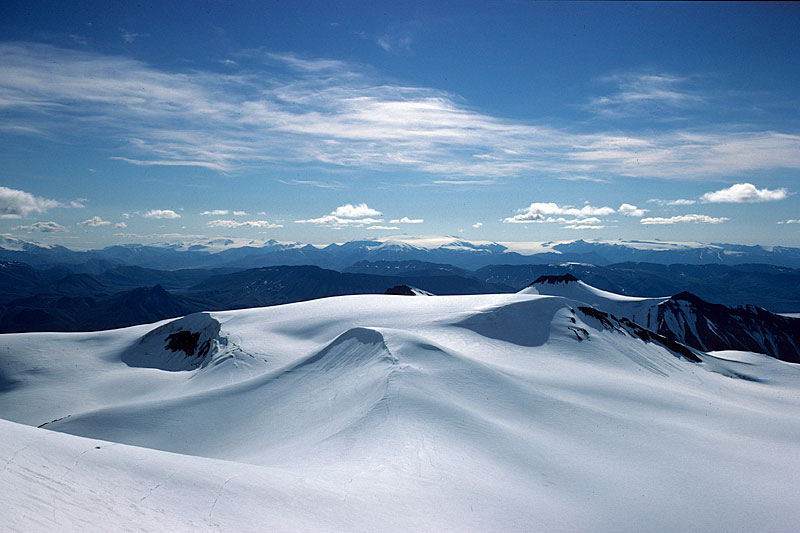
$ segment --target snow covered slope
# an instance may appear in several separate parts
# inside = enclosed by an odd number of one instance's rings
[[[688,292],[683,292],[670,297],[656,298],[639,298],[620,295],[598,289],[587,284],[570,274],[540,277],[519,293],[561,296],[582,302],[610,313],[619,318],[625,318],[666,337],[700,350],[743,350],[759,352],[788,362],[800,363],[800,319],[774,314],[754,306],[729,307],[707,302]]]
[[[0,485],[15,489],[0,491],[0,529],[291,530],[601,530],[792,530],[800,518],[794,495],[800,458],[800,368],[757,354],[701,354],[571,298],[523,294],[412,298],[388,295],[346,296],[267,308],[198,314],[173,321],[97,333],[0,335],[0,419]]]

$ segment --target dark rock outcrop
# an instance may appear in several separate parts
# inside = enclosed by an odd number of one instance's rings
[[[800,363],[800,319],[784,317],[755,306],[730,307],[705,301],[693,294],[686,292],[682,292],[658,305],[656,319],[656,332],[703,351],[732,350],[741,350],[761,353],[789,362]]]
[[[580,280],[571,274],[567,273],[560,275],[543,275],[539,276],[536,280],[527,286],[531,286],[541,284],[553,284],[564,283],[577,282]]]
[[[426,291],[407,285],[397,285],[386,290],[384,294],[389,295],[421,296],[432,296],[432,294]]]

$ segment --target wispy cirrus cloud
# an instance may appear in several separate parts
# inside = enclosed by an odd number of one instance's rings
[[[479,186],[492,184],[497,183],[497,179],[476,179],[472,180],[466,179],[447,179],[443,180],[434,180],[432,184],[437,185],[462,186],[472,186],[477,185]]]
[[[598,183],[607,183],[609,180],[591,176],[577,175],[570,176],[562,176],[557,179],[565,181],[582,181]]]
[[[574,131],[555,124],[525,122],[492,116],[469,107],[458,96],[436,89],[388,83],[364,67],[339,61],[253,51],[247,60],[260,63],[258,70],[234,66],[226,74],[200,70],[168,71],[128,58],[30,43],[4,43],[0,45],[0,105],[14,122],[47,134],[72,135],[79,124],[82,136],[93,131],[117,142],[116,160],[142,166],[192,166],[216,172],[233,173],[265,165],[311,164],[364,171],[400,170],[418,172],[439,185],[484,185],[523,174],[553,177],[590,176],[599,179],[615,176],[687,179],[740,174],[757,169],[800,168],[800,136],[788,133],[737,129],[728,124],[625,135],[600,131]],[[609,108],[627,103],[688,102],[699,97],[679,88],[683,78],[654,74],[620,81],[618,92],[597,105]]]
[[[328,181],[305,179],[292,179],[288,180],[278,179],[278,182],[289,185],[306,185],[319,188],[328,189],[337,189],[345,187],[341,182],[335,181]]]
[[[607,76],[599,81],[615,85],[615,91],[609,95],[592,98],[587,108],[591,111],[608,115],[621,116],[662,111],[666,108],[683,108],[700,104],[705,100],[701,93],[687,87],[689,80],[685,77],[663,72],[628,72]]]
[[[230,168],[222,162],[196,160],[166,159],[141,160],[118,156],[113,156],[109,159],[118,160],[138,166],[178,166],[199,167],[224,172]],[[133,144],[144,146],[145,142],[138,140],[132,140]],[[165,150],[160,150],[154,147],[152,151],[169,153]]]

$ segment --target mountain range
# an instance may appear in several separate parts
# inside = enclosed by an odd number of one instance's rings
[[[621,294],[635,294],[657,297],[688,292],[703,300],[732,307],[755,305],[772,312],[800,312],[800,270],[769,265],[666,265],[634,263],[600,266],[577,263],[560,263],[548,265],[492,265],[473,271],[452,266],[411,260],[407,261],[358,262],[340,272],[313,266],[278,266],[241,270],[232,268],[159,270],[135,266],[114,266],[98,273],[75,273],[63,266],[35,267],[22,263],[0,261],[0,332],[49,331],[89,331],[141,324],[201,311],[236,309],[281,304],[347,294],[381,294],[391,287],[405,284],[437,295],[503,293],[516,292],[541,276],[570,274],[600,289]]]
[[[562,283],[541,286],[543,280],[568,280],[567,287],[583,285],[608,293],[647,295],[647,312],[631,313],[632,305],[611,311],[616,317],[630,321],[668,339],[702,350],[738,349],[761,352],[786,361],[800,361],[797,321],[772,313],[800,310],[800,271],[789,267],[764,264],[690,264],[626,263],[599,265],[577,262],[563,262],[548,264],[488,265],[473,271],[456,265],[401,258],[424,252],[436,255],[473,253],[506,259],[519,255],[495,243],[484,247],[451,242],[432,247],[362,242],[320,248],[269,243],[265,248],[276,254],[297,252],[306,257],[334,254],[339,262],[358,259],[340,272],[311,265],[288,265],[247,268],[231,266],[231,257],[237,254],[243,262],[253,261],[252,248],[233,241],[210,242],[204,247],[198,244],[175,247],[113,247],[99,251],[84,252],[83,263],[63,263],[64,255],[81,254],[57,247],[38,247],[30,243],[12,242],[16,254],[40,254],[36,265],[0,260],[0,332],[51,331],[91,331],[124,327],[202,312],[263,307],[351,294],[428,294],[443,295],[512,293],[522,289],[547,294]],[[199,254],[218,262],[225,255],[225,267],[160,270],[120,261],[149,263],[163,257],[180,257],[188,264]],[[554,245],[561,253],[593,254],[603,250],[643,250],[618,244],[577,242]],[[648,250],[652,254],[698,253],[707,248],[671,245],[665,250]],[[365,251],[370,256],[391,255],[395,260],[365,260]],[[46,249],[57,255],[53,263],[43,262]],[[535,260],[554,252],[526,256]],[[571,294],[577,301],[587,296]],[[218,251],[208,251],[213,243]]]
[[[42,245],[9,237],[0,237],[0,260],[21,262],[33,265],[62,265],[77,272],[95,273],[116,265],[132,265],[165,270],[200,268],[234,268],[241,269],[285,265],[312,265],[339,271],[361,261],[401,261],[414,260],[452,265],[471,270],[498,264],[542,264],[579,262],[602,266],[624,262],[644,262],[660,264],[709,264],[738,265],[756,263],[800,269],[800,248],[752,246],[728,244],[677,243],[661,241],[576,241],[529,243],[472,242],[453,237],[407,238],[400,237],[317,246],[309,244],[227,239],[199,239],[155,245],[117,245],[95,250],[75,251],[56,245]]]

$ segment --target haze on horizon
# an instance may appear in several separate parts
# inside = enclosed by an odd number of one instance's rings
[[[142,2],[133,7],[97,2],[17,2],[0,7],[0,142],[3,148],[0,187],[0,234],[80,249],[119,244],[219,236],[324,243],[392,236],[453,235],[480,241],[558,241],[578,239],[649,239],[799,246],[800,204],[795,181],[800,167],[800,32],[800,7],[787,3],[523,3],[435,5],[426,2],[329,4],[322,2],[208,4]]]

